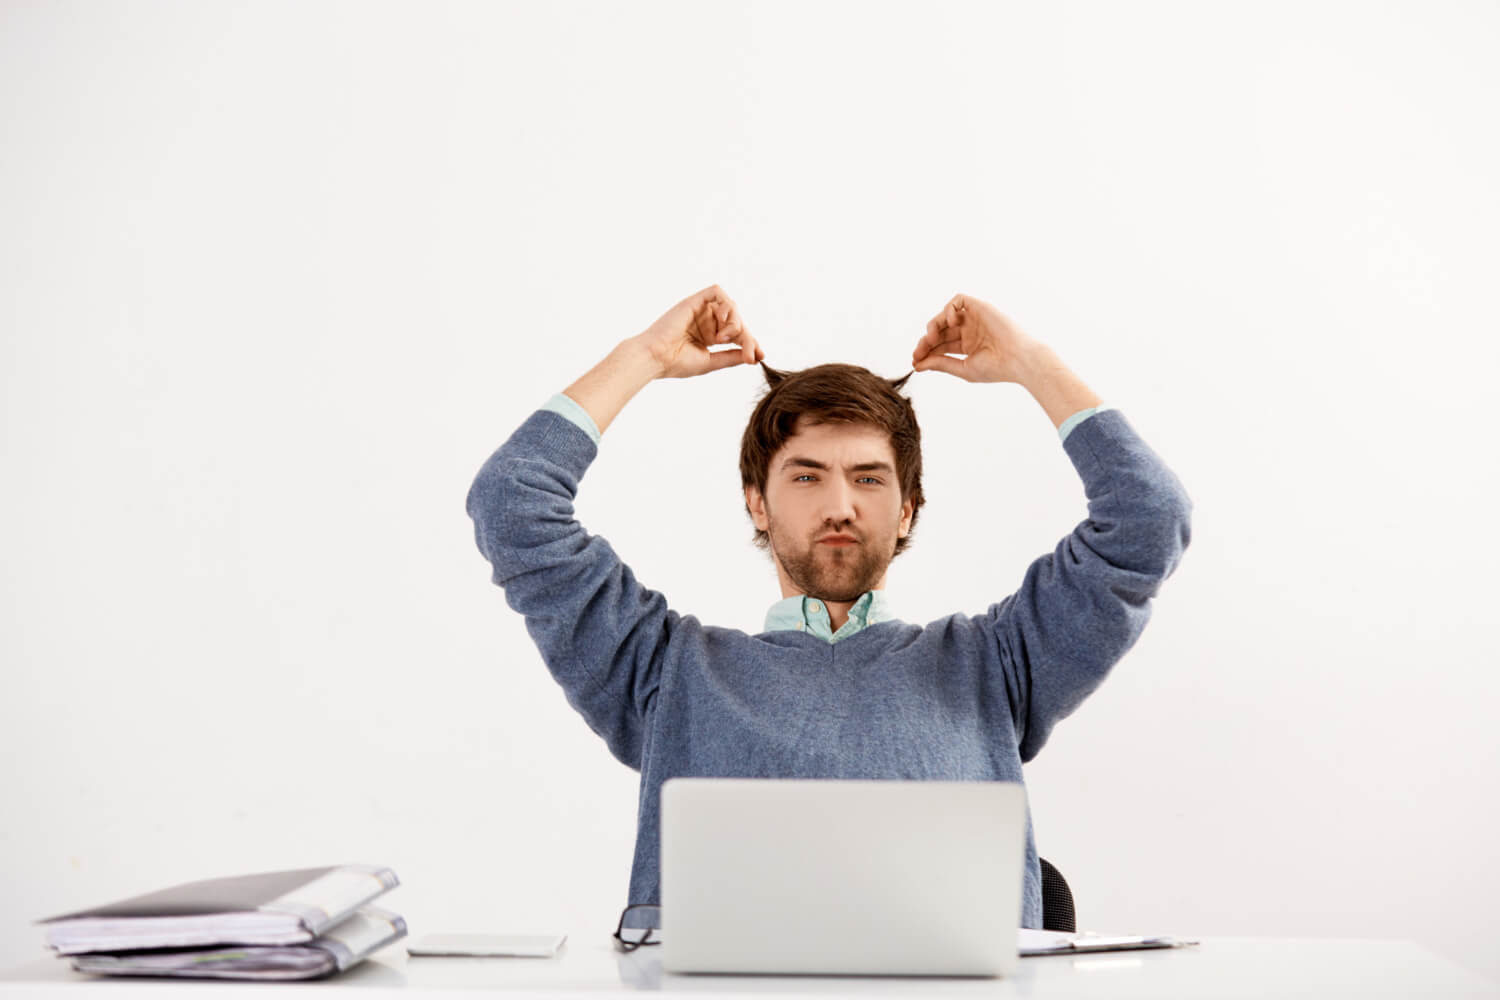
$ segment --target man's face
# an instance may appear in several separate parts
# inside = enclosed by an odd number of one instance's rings
[[[881,588],[898,539],[908,534],[913,503],[903,502],[888,434],[873,425],[839,423],[809,424],[802,417],[793,435],[769,462],[764,497],[753,486],[745,487],[746,498],[756,527],[767,531],[786,597],[797,592],[835,602],[852,602],[866,591]]]

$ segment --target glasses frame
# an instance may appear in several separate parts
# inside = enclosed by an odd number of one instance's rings
[[[652,927],[645,928],[645,933],[639,941],[632,941],[625,938],[622,933],[626,914],[632,910],[641,909],[660,909],[659,904],[639,903],[627,905],[621,912],[619,921],[612,936],[615,940],[615,948],[621,952],[630,953],[644,946],[661,945],[661,940],[652,940],[652,934],[660,928]]]

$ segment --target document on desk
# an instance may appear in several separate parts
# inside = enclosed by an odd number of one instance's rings
[[[365,905],[400,883],[392,869],[366,865],[346,865],[259,873],[187,883],[87,910],[45,919],[47,944],[63,954],[228,944],[251,945],[287,945],[311,941]]]
[[[1019,953],[1022,957],[1039,955],[1076,954],[1089,952],[1181,947],[1199,944],[1195,941],[1166,936],[1101,935],[1090,932],[1077,933],[1021,928],[1018,932]]]
[[[299,980],[317,978],[343,971],[406,934],[406,924],[401,916],[374,906],[365,906],[312,940],[302,944],[217,947],[127,952],[119,954],[85,954],[72,957],[73,967],[80,972],[109,975],[160,976],[249,980]]]

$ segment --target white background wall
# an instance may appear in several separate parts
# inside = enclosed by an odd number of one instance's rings
[[[1410,938],[1492,976],[1497,774],[1493,398],[1497,356],[1497,9],[1488,3],[1312,4],[732,4],[9,3],[0,9],[0,533],[0,748],[0,965],[41,956],[36,918],[197,877],[348,861],[391,864],[405,883],[389,900],[414,931],[559,928],[577,937],[608,934],[626,894],[637,784],[566,704],[474,546],[464,495],[481,463],[535,407],[691,291],[721,283],[779,368],[842,360],[901,376],[926,321],[957,291],[988,300],[1057,352],[1167,459],[1195,500],[1192,544],[1142,639],[1027,770],[1040,850],[1071,879],[1085,929]],[[647,388],[612,427],[579,496],[579,515],[680,611],[755,632],[778,588],[740,505],[736,449],[760,376],[743,368]],[[891,600],[907,621],[984,610],[1087,514],[1080,483],[1043,412],[1018,385],[976,386],[932,372],[910,382],[926,440],[928,502],[913,549],[892,565]]]

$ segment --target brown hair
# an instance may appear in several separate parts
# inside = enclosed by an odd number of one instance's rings
[[[742,486],[754,486],[764,497],[770,460],[795,432],[799,417],[812,424],[841,422],[871,424],[889,435],[903,501],[912,500],[913,511],[907,536],[897,539],[893,554],[899,554],[907,547],[924,499],[921,484],[920,431],[911,401],[898,392],[911,374],[895,380],[883,378],[858,365],[831,363],[792,372],[775,370],[761,363],[768,388],[751,415],[742,438],[740,461]],[[770,544],[766,530],[755,529],[754,544],[764,550]]]

